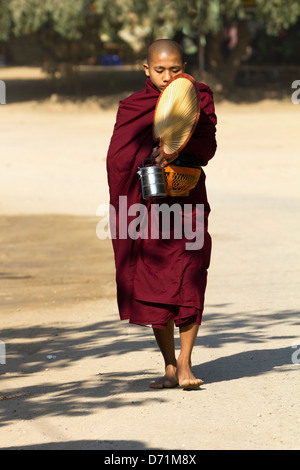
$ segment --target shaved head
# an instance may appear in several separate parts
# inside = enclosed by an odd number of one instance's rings
[[[155,41],[148,47],[147,56],[147,61],[143,64],[146,76],[150,78],[151,81],[160,92],[162,90],[169,80],[179,73],[183,73],[185,69],[186,63],[183,62],[183,52],[181,46],[175,41],[168,39],[160,39]]]
[[[150,44],[147,51],[147,63],[150,64],[153,58],[154,54],[165,55],[174,55],[174,54],[178,55],[181,61],[182,64],[183,62],[183,52],[181,46],[176,42],[172,40],[168,39],[159,39]]]

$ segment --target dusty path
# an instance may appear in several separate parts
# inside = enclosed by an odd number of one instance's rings
[[[300,449],[299,424],[300,335],[299,324],[299,242],[297,217],[299,213],[299,107],[288,102],[266,101],[251,105],[222,103],[218,106],[218,153],[206,170],[208,193],[212,208],[210,228],[214,244],[203,325],[198,338],[193,358],[194,372],[205,381],[200,390],[189,392],[178,389],[157,391],[148,388],[149,382],[162,373],[162,363],[150,329],[119,323],[115,299],[114,270],[110,241],[96,238],[97,207],[107,200],[105,155],[114,121],[115,109],[102,111],[93,101],[87,104],[60,103],[53,100],[39,103],[29,102],[0,106],[1,131],[0,222],[1,329],[0,338],[6,345],[6,364],[0,364],[1,383],[0,396],[0,448],[25,449]]]

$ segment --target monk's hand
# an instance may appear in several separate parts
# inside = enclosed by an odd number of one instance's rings
[[[172,158],[168,159],[166,159],[166,158],[162,152],[161,147],[159,146],[155,148],[154,148],[151,155],[151,158],[153,158],[156,164],[162,167],[164,167],[177,158],[177,155]]]

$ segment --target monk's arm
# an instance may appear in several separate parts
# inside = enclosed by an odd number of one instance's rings
[[[198,123],[194,132],[190,140],[182,153],[189,155],[192,155],[197,158],[201,166],[205,166],[214,155],[217,147],[215,135],[216,133],[216,126],[217,120],[214,107],[212,92],[209,90],[201,93],[201,111]]]

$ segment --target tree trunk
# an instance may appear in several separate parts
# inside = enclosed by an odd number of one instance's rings
[[[198,39],[198,65],[200,73],[204,71],[205,69],[205,47],[203,44],[203,37],[201,33],[199,33],[198,36],[197,41]]]
[[[237,38],[238,36],[237,44],[230,50],[226,48],[226,43],[224,34],[224,30],[214,35],[209,35],[207,39],[207,49],[208,53],[207,58],[209,72],[213,74],[222,85],[225,90],[230,91],[234,88],[241,61],[246,51],[246,47],[249,45],[250,39],[250,33],[247,21],[242,21],[237,24]]]

